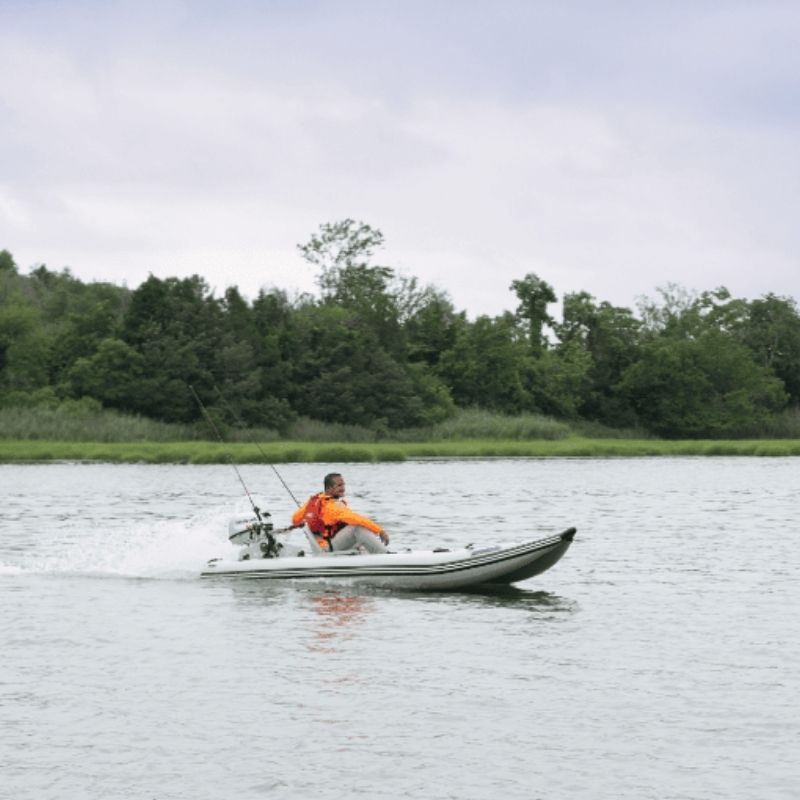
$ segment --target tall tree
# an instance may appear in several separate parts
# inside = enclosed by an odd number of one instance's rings
[[[11,253],[8,250],[4,249],[0,252],[0,274],[4,273],[11,274],[17,274],[17,266]]]
[[[523,380],[528,358],[526,344],[519,339],[517,322],[513,315],[508,313],[496,317],[480,316],[472,323],[459,327],[453,347],[442,354],[436,371],[445,381],[456,405],[481,407],[511,414],[531,409],[531,399],[524,386]]]
[[[613,425],[626,426],[632,421],[630,410],[619,394],[618,385],[627,368],[638,359],[640,324],[628,308],[614,306],[604,301],[598,304],[592,295],[585,292],[566,294],[563,303],[563,321],[554,326],[559,340],[557,351],[572,367],[569,371],[574,386],[582,392],[577,407],[581,416]],[[577,355],[582,350],[584,357]]]
[[[171,278],[161,280],[152,275],[133,293],[123,329],[123,340],[142,355],[142,376],[136,397],[131,398],[132,410],[165,421],[187,422],[196,419],[199,414],[189,389],[190,384],[210,404],[215,399],[211,388],[216,382],[214,369],[217,364],[218,344],[222,340],[221,309],[204,280],[196,275],[185,279]]]
[[[276,303],[285,304],[285,296],[278,292],[268,295],[263,290],[251,308],[235,286],[226,290],[221,306],[223,311],[222,326],[222,338],[217,349],[214,371],[220,390],[224,396],[223,410],[233,407],[237,417],[246,423],[283,431],[295,416],[287,400],[287,370],[280,351],[280,336],[285,323],[279,314],[272,318],[271,310]]]
[[[44,333],[36,310],[20,298],[18,302],[0,306],[0,401],[4,395],[7,400],[11,395],[20,398],[25,394],[49,385],[47,367],[50,357],[50,343]]]
[[[787,399],[781,383],[765,368],[757,364],[744,346],[719,330],[710,329],[695,337],[662,336],[654,338],[643,346],[640,359],[629,367],[621,382],[621,391],[635,410],[639,419],[649,430],[666,437],[730,437],[750,435],[766,422],[769,415],[783,408]]]
[[[436,367],[443,353],[452,348],[455,344],[459,329],[466,327],[466,315],[462,312],[457,312],[448,296],[444,293],[431,289],[424,298],[405,319],[404,328],[407,341],[409,359],[413,362],[423,362],[431,367]]]
[[[106,407],[129,411],[139,400],[140,385],[144,372],[144,357],[132,347],[119,339],[108,338],[102,340],[91,355],[78,358],[65,373],[65,382],[70,393],[77,397],[91,397],[99,401]]]
[[[753,301],[749,304],[746,317],[739,328],[739,334],[741,339],[754,355],[757,362],[771,370],[783,383],[792,403],[800,406],[800,314],[795,301],[790,298],[779,297],[771,293],[761,298]]]
[[[351,311],[354,318],[374,332],[382,346],[394,355],[404,357],[404,339],[400,320],[401,314],[396,277],[393,268],[372,264],[374,251],[383,246],[384,238],[381,232],[362,222],[347,219],[336,223],[322,225],[319,232],[313,235],[307,243],[298,246],[305,259],[321,268],[317,280],[324,302],[336,304]]]
[[[325,421],[360,425],[380,430],[422,424],[426,414],[425,398],[419,392],[413,375],[406,366],[392,358],[380,344],[374,332],[359,323],[348,309],[328,303],[319,305],[310,304],[300,309],[293,320],[289,361],[293,367],[291,404],[299,413]]]
[[[552,287],[534,273],[528,273],[522,280],[513,280],[510,287],[515,293],[519,302],[516,312],[517,318],[525,328],[532,353],[536,356],[540,355],[547,347],[547,341],[544,331],[545,326],[552,326],[554,322],[553,318],[548,314],[547,309],[550,304],[556,302],[557,298]]]
[[[339,222],[321,224],[318,232],[312,235],[307,243],[297,246],[306,260],[320,268],[318,282],[324,294],[329,295],[335,293],[339,282],[339,273],[353,267],[369,267],[374,252],[383,246],[384,240],[382,232],[364,223],[348,218]]]

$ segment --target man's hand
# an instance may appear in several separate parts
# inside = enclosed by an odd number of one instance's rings
[[[381,540],[384,545],[388,545],[390,540],[389,536],[388,535],[385,531],[380,531],[379,536]]]

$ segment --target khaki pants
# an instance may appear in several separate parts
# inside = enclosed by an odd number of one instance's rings
[[[363,546],[369,553],[386,553],[386,548],[378,536],[365,528],[361,526],[348,525],[337,533],[332,539],[333,550],[337,551],[353,549],[359,546]]]

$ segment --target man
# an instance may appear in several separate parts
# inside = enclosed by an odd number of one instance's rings
[[[330,473],[324,477],[324,491],[311,497],[306,503],[293,514],[292,521],[293,525],[307,524],[323,548],[339,551],[362,547],[371,553],[384,553],[389,542],[389,537],[381,527],[371,520],[350,510],[344,498],[345,490],[345,481],[340,473]]]

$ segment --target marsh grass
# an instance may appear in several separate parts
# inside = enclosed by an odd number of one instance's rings
[[[81,401],[68,401],[54,407],[40,406],[27,407],[17,406],[0,408],[0,439],[19,439],[80,442],[157,442],[197,440],[207,437],[207,432],[193,425],[178,425],[164,423],[142,417],[123,414]]]
[[[322,443],[367,443],[376,441],[378,434],[373,430],[362,426],[323,422],[305,417],[300,417],[289,425],[284,437],[286,440]]]
[[[488,439],[527,441],[534,440],[557,440],[566,438],[571,432],[569,426],[552,418],[542,415],[526,413],[514,417],[476,409],[466,409],[459,412],[451,419],[442,422],[433,427],[431,438],[435,441],[443,440]]]
[[[571,432],[568,425],[543,415],[529,414],[510,416],[477,409],[458,410],[453,418],[432,426],[391,431],[381,431],[360,426],[329,423],[302,417],[290,425],[284,438],[288,440],[323,443],[425,442],[470,439],[532,440],[538,439],[553,440],[567,437]]]
[[[409,443],[416,442],[440,442],[462,440],[480,440],[493,439],[510,441],[553,440],[564,439],[571,434],[570,427],[564,423],[543,415],[526,413],[515,416],[510,416],[478,409],[464,409],[458,411],[452,418],[430,427],[422,428],[412,428],[393,432],[384,440],[389,441]]]
[[[389,432],[373,430],[365,427],[324,422],[302,417],[291,424],[283,436],[274,430],[263,428],[243,430],[234,426],[222,428],[225,441],[271,443],[285,441],[321,444],[371,444],[379,442],[418,442],[472,439],[533,440],[539,439],[552,440],[568,437],[571,429],[565,424],[541,415],[525,414],[515,417],[469,408],[459,412],[451,419],[434,426]],[[57,406],[20,406],[0,408],[0,439],[19,439],[90,442],[156,442],[214,440],[216,435],[205,424],[183,425],[165,423],[103,409],[96,403],[81,401],[67,401]]]
[[[0,408],[0,462],[59,460],[158,463],[276,463],[307,462],[332,463],[394,461],[423,458],[691,456],[716,455],[800,456],[800,411],[787,412],[775,420],[775,435],[783,434],[783,438],[754,437],[749,439],[668,441],[636,436],[637,431],[614,431],[589,423],[574,426],[584,435],[575,435],[566,424],[533,414],[511,417],[473,410],[462,411],[450,421],[425,429],[395,432],[390,439],[368,429],[301,420],[293,430],[297,438],[281,439],[271,430],[224,431],[225,443],[212,440],[214,435],[203,426],[171,425],[105,410],[91,403],[73,402],[54,407]]]
[[[768,438],[785,439],[796,439],[800,438],[800,408],[790,408],[774,416],[764,425],[763,430],[760,431],[760,435]]]
[[[573,435],[580,437],[598,439],[628,439],[647,440],[657,438],[645,430],[640,428],[613,428],[596,421],[584,420],[570,421],[569,426]]]
[[[289,442],[267,443],[259,447],[244,443],[221,444],[210,442],[62,442],[35,440],[0,440],[0,462],[82,461],[207,464],[232,462],[239,463],[290,463],[305,462],[328,463],[381,462],[428,458],[474,458],[513,457],[525,458],[570,457],[695,456],[800,456],[800,440],[712,440],[682,441],[607,439],[588,439],[572,437],[560,440],[471,440],[428,442],[319,445],[311,442]]]

